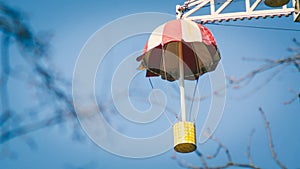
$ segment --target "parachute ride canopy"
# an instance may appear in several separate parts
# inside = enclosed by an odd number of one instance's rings
[[[185,95],[184,84],[184,80],[198,80],[199,77],[205,73],[215,70],[220,59],[220,54],[216,45],[216,42],[211,32],[205,27],[190,20],[179,19],[170,21],[156,28],[151,34],[146,44],[142,55],[137,58],[137,61],[142,61],[138,69],[141,70],[146,70],[146,77],[150,77],[161,76],[162,79],[170,81],[180,80],[180,92],[181,114],[181,120],[173,125],[174,136],[174,148],[176,152],[186,153],[194,151],[196,148],[196,139],[195,124],[186,120]]]
[[[142,55],[137,58],[137,61],[141,61],[139,68],[139,70],[147,70],[146,77],[160,76],[164,79],[171,81],[178,80],[180,75],[179,70],[179,61],[181,60],[179,56],[179,45],[182,49],[184,68],[184,79],[189,80],[196,80],[203,74],[215,70],[216,67],[220,59],[220,55],[214,38],[211,32],[206,27],[189,20],[183,20],[179,19],[170,21],[156,28],[152,33],[147,43],[146,44]]]

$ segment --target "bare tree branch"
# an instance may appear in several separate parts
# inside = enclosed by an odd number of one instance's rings
[[[227,76],[229,83],[228,87],[235,89],[239,89],[248,85],[249,85],[252,80],[257,76],[265,72],[273,70],[272,74],[267,78],[265,78],[265,81],[250,92],[248,93],[250,94],[254,93],[260,89],[268,83],[286,67],[289,66],[295,67],[299,72],[300,70],[300,43],[295,39],[293,39],[293,42],[298,46],[288,48],[288,51],[293,52],[293,54],[294,55],[285,57],[278,59],[270,59],[244,58],[244,60],[249,61],[255,61],[264,62],[264,64],[258,67],[251,71],[247,74],[246,75],[239,78],[235,78],[234,76]],[[300,94],[298,91],[295,96],[289,100],[284,102],[283,104],[287,105],[292,103],[293,102],[298,98],[300,98],[299,94]]]
[[[214,154],[212,155],[207,155],[206,158],[208,159],[212,159],[217,157],[222,147],[222,146],[219,145]]]
[[[199,156],[203,166],[205,169],[208,169],[208,166],[206,161],[204,157],[200,151],[198,150],[195,151],[198,156]]]
[[[269,144],[269,148],[271,152],[272,156],[274,160],[282,169],[286,169],[286,166],[280,161],[279,160],[277,157],[277,155],[274,149],[274,145],[271,131],[269,124],[269,123],[264,112],[262,108],[259,108],[259,110],[262,116],[265,126],[267,133],[268,140]]]
[[[252,164],[246,164],[230,162],[223,164],[225,165],[215,166],[205,166],[207,167],[203,166],[204,167],[194,165],[183,159],[181,159],[177,157],[173,157],[173,159],[175,159],[177,161],[178,165],[184,168],[193,169],[224,169],[234,167],[248,168],[253,169],[260,169],[260,168]]]
[[[298,99],[299,99],[300,102],[300,93],[298,93],[292,89],[289,89],[289,93],[290,92],[294,94],[294,97],[288,100],[283,103],[285,105],[291,104],[292,103]]]
[[[34,33],[20,12],[0,2],[0,12],[1,16],[0,21],[0,30],[2,33],[0,68],[0,101],[1,105],[0,116],[0,144],[6,143],[12,139],[29,133],[41,129],[55,125],[64,123],[66,121],[71,121],[75,125],[79,125],[77,121],[70,92],[68,92],[68,86],[65,85],[66,80],[53,70],[53,66],[50,65],[48,51],[49,43],[48,39]],[[29,67],[29,68],[22,70],[23,76],[25,73],[28,77],[25,81],[16,76],[14,80],[19,80],[23,84],[31,84],[34,86],[32,92],[38,92],[43,95],[35,100],[41,104],[47,106],[47,111],[35,111],[39,114],[44,114],[38,119],[25,121],[29,113],[25,111],[18,113],[10,102],[11,93],[8,86],[14,76],[10,73],[16,74],[12,70],[14,69],[10,62],[9,46],[14,45],[9,42],[13,40],[17,45],[23,65]],[[28,145],[32,145],[33,140],[29,138],[24,140]],[[43,100],[47,100],[48,101],[42,104]],[[4,147],[9,147],[7,143]],[[75,132],[79,132],[82,130],[77,130]]]
[[[248,163],[253,165],[253,162],[251,154],[251,149],[252,137],[255,131],[255,129],[252,129],[249,136],[247,150],[247,157],[249,161],[250,162]]]
[[[218,156],[221,149],[222,149],[226,150],[224,151],[227,157],[227,161],[225,164],[217,166],[209,166],[206,161],[205,156],[198,150],[195,151],[195,152],[200,158],[202,165],[203,166],[197,166],[190,163],[183,159],[176,157],[176,155],[173,156],[173,157],[181,167],[192,169],[224,169],[233,167],[250,168],[255,169],[259,169],[259,167],[258,167],[251,162],[248,164],[233,162],[229,149],[218,139],[213,137],[214,136],[210,136],[209,139],[217,143],[218,145],[218,147],[216,151],[213,155],[206,155],[207,160],[208,159],[212,159],[217,157]]]
[[[253,128],[249,136],[247,148],[247,156],[249,163],[250,164],[237,163],[232,160],[230,153],[228,149],[221,141],[217,139],[212,136],[209,137],[209,140],[211,140],[217,143],[218,147],[213,155],[206,155],[207,160],[208,159],[212,159],[216,158],[219,154],[221,149],[224,149],[227,157],[227,161],[228,162],[223,165],[217,166],[209,166],[206,162],[204,157],[201,152],[197,150],[196,153],[199,156],[202,163],[202,166],[196,166],[189,163],[185,160],[174,157],[173,159],[177,161],[179,165],[185,168],[196,169],[223,169],[232,167],[251,168],[255,169],[259,169],[260,168],[255,165],[254,165],[251,154],[251,147],[252,137],[255,131]],[[267,133],[268,141],[269,148],[271,152],[273,160],[275,161],[277,165],[283,169],[287,168],[278,158],[276,153],[274,149],[274,145],[271,131],[269,123],[266,117],[265,113],[262,108],[259,108]]]
[[[1,66],[2,70],[1,71],[1,75],[0,80],[1,78],[0,89],[0,97],[2,108],[2,112],[0,120],[2,122],[1,125],[2,125],[7,121],[9,116],[10,116],[10,107],[8,91],[7,90],[10,72],[9,51],[10,37],[6,35],[3,35],[1,51]]]
[[[2,144],[12,139],[38,130],[56,125],[62,123],[66,122],[67,121],[60,116],[56,116],[46,119],[44,119],[40,121],[34,122],[30,124],[25,125],[9,130],[4,131],[6,132],[2,132],[0,136],[1,136],[0,144]],[[69,115],[64,112],[61,112],[65,114],[63,115]],[[73,113],[68,114],[71,116],[72,114]]]
[[[241,88],[238,86],[243,86],[242,84],[246,85],[249,84],[254,77],[259,74],[272,69],[278,66],[286,64],[287,65],[295,65],[298,70],[300,71],[299,67],[300,57],[300,43],[295,39],[293,39],[293,42],[298,46],[294,48],[289,48],[288,50],[295,53],[292,56],[284,57],[280,59],[264,59],[258,58],[260,59],[254,58],[243,58],[244,60],[249,61],[261,61],[266,63],[257,68],[253,70],[244,76],[240,78],[235,78],[232,76],[227,77],[229,81],[230,84],[234,85],[233,87],[237,88]]]
[[[232,87],[237,89],[243,87],[247,85],[259,74],[270,70],[276,67],[286,65],[294,65],[299,63],[300,59],[300,55],[295,55],[290,57],[286,57],[276,60],[267,60],[269,61],[265,64],[257,68],[250,72],[246,75],[242,77],[237,79],[232,76],[228,76],[227,78],[229,81],[230,85],[232,85]],[[278,71],[275,72],[279,73]]]

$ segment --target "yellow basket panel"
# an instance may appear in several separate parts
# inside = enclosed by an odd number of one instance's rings
[[[193,122],[178,122],[173,125],[174,134],[174,147],[175,151],[182,153],[184,153],[193,152],[196,148],[196,139],[195,126]]]

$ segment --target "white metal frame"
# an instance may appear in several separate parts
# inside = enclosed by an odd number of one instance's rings
[[[256,10],[257,6],[263,1],[261,0],[256,0],[252,5],[249,0],[244,0],[246,8],[242,11],[226,13],[221,12],[230,5],[234,0],[227,0],[216,9],[215,0],[187,0],[183,6],[177,5],[176,8],[176,14],[177,18],[185,18],[204,23],[211,22],[220,21],[218,22],[225,21],[241,19],[242,20],[246,18],[249,19],[262,17],[262,18],[278,16],[278,17],[291,15],[293,13],[295,22],[300,22],[300,13],[299,11],[300,7],[299,0],[292,0],[292,7],[288,7],[287,5],[282,6],[281,8],[260,10]],[[180,75],[180,88],[181,110],[181,120],[186,121],[185,91],[184,90],[184,73],[182,57],[182,45],[180,41],[178,51],[180,59],[179,65]],[[192,16],[191,15],[202,8],[207,5],[211,6],[210,7],[210,15]]]
[[[293,0],[293,5],[295,9],[294,16],[294,21],[296,22],[300,22],[300,0]]]
[[[227,21],[241,19],[241,20],[245,19],[249,19],[262,17],[262,18],[278,16],[279,17],[284,16],[288,16],[294,13],[294,22],[300,22],[299,9],[299,0],[293,0],[292,7],[288,7],[287,5],[282,6],[281,8],[271,9],[258,10],[256,9],[259,4],[262,3],[262,0],[256,0],[252,5],[249,0],[244,0],[245,2],[246,9],[241,9],[242,11],[233,12],[227,13],[222,13],[224,9],[229,7],[233,0],[228,0],[224,2],[221,6],[216,9],[215,0],[187,0],[183,6],[177,5],[176,8],[176,12],[177,18],[185,18],[193,20],[204,23],[210,22],[214,22],[219,21],[217,22]],[[206,15],[196,16],[190,16],[202,8],[207,5],[211,6],[210,7],[210,14]]]

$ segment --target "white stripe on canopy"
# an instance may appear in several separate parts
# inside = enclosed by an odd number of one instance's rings
[[[182,35],[182,39],[186,42],[202,42],[202,36],[201,31],[198,26],[197,23],[194,22],[189,20],[181,20]]]
[[[147,51],[151,50],[152,49],[161,44],[162,40],[162,36],[165,25],[164,23],[163,25],[161,25],[154,30],[151,34],[149,38],[148,43]]]

